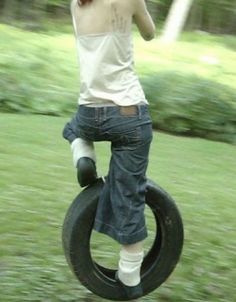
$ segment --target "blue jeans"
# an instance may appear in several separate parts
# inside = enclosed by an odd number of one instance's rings
[[[109,171],[108,175],[99,199],[94,225],[94,229],[111,237],[122,244],[132,244],[141,241],[147,237],[147,232],[144,213],[145,201],[146,179],[146,173],[150,144],[152,140],[152,125],[148,109],[146,105],[139,106],[119,107],[120,106],[103,107],[93,108],[95,107],[80,106],[76,115],[65,127],[62,135],[71,142],[78,137],[92,141],[110,141],[112,155],[110,160]]]

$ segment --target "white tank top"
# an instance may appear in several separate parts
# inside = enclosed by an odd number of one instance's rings
[[[77,35],[77,44],[80,67],[80,89],[79,104],[92,106],[111,105],[127,106],[142,103],[147,103],[143,90],[137,76],[134,71],[133,56],[133,46],[131,33],[111,32],[110,33],[82,35]]]

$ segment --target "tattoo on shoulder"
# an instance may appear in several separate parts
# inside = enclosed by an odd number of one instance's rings
[[[113,4],[111,8],[112,9],[112,13],[111,17],[112,27],[113,31],[118,31],[120,32],[125,33],[127,29],[127,25],[128,23],[126,18],[125,18],[120,14],[119,14],[117,9]]]

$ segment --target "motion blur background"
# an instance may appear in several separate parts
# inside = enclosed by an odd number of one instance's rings
[[[162,38],[150,43],[143,43],[136,37],[136,51],[137,71],[142,79],[145,91],[151,104],[151,109],[155,128],[175,133],[193,135],[229,142],[235,142],[235,127],[236,123],[235,102],[235,76],[236,64],[235,60],[236,6],[236,1],[224,0],[217,1],[187,0],[175,1],[163,0],[147,1],[150,12],[157,25],[158,36]],[[0,110],[6,112],[26,112],[56,115],[66,115],[74,111],[79,88],[78,71],[74,41],[69,9],[69,1],[58,0],[44,1],[35,1],[0,0],[1,34],[1,81]],[[180,37],[172,32],[182,31],[184,23],[185,33]],[[180,42],[172,46],[164,45],[172,42],[178,38]]]
[[[236,295],[235,285],[236,275],[235,203],[236,187],[236,148],[236,0],[149,0],[146,4],[157,26],[157,38],[150,42],[143,41],[134,27],[135,66],[144,88],[150,107],[155,132],[150,157],[149,177],[160,184],[174,197],[181,211],[185,226],[185,244],[181,260],[170,279],[156,291],[140,300],[145,301],[191,301],[234,302]],[[0,156],[0,193],[0,301],[103,301],[88,292],[75,280],[66,264],[61,246],[60,233],[66,209],[80,189],[77,184],[72,166],[69,147],[61,138],[61,132],[65,123],[76,110],[79,91],[79,77],[74,35],[69,10],[70,2],[63,0],[0,0]],[[108,239],[94,234],[94,257],[99,261],[105,261],[108,266],[117,264],[118,247]],[[109,145],[100,143],[96,146],[99,174],[106,174],[109,161]],[[153,231],[153,219],[147,208],[147,219],[150,231],[150,245]]]

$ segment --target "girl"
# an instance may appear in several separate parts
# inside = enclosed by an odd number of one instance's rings
[[[152,138],[152,127],[147,105],[148,104],[137,76],[134,71],[133,64],[132,27],[133,20],[145,40],[153,40],[155,33],[155,26],[147,10],[145,0],[72,0],[71,9],[77,44],[80,67],[80,91],[78,111],[69,123],[64,127],[63,136],[70,142],[73,154],[74,163],[78,170],[78,179],[82,187],[96,180],[96,161],[93,145],[93,141],[111,141],[111,157],[108,174],[98,204],[95,220],[94,229],[111,237],[121,244],[120,257],[116,279],[121,284],[129,299],[133,299],[142,296],[142,288],[140,278],[140,270],[143,258],[143,241],[147,236],[144,213],[146,181],[145,177],[148,161],[149,148]]]

